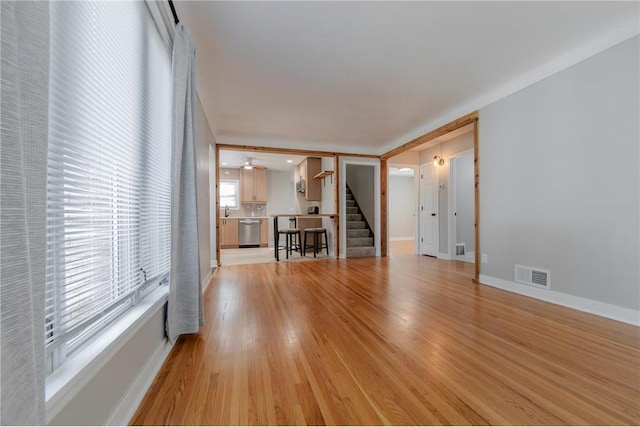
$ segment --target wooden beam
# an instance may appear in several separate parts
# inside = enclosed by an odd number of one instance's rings
[[[388,243],[388,231],[387,227],[388,221],[388,167],[386,159],[381,159],[381,169],[380,183],[381,203],[381,256],[385,258],[388,254],[387,241]]]
[[[441,127],[416,138],[404,144],[381,155],[380,158],[387,160],[392,157],[396,156],[419,146],[447,133],[477,121],[478,116],[478,112],[474,111]]]
[[[478,127],[479,121],[477,117],[476,117],[474,125],[474,197],[475,243],[475,281],[479,282],[481,256],[480,246],[479,219],[480,214],[479,203],[479,160],[478,156],[479,148]]]
[[[372,155],[352,153],[330,152],[326,151],[314,150],[279,148],[243,145],[221,144],[217,144],[217,147],[222,150],[241,151],[247,151],[268,153],[277,154],[287,154],[314,157],[332,157],[337,155],[344,156],[366,158],[380,158],[376,155]]]

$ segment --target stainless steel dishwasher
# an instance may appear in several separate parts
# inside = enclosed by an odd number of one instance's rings
[[[260,220],[254,219],[240,219],[238,222],[238,240],[240,248],[256,247],[260,247]]]

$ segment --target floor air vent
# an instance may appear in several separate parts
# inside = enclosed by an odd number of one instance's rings
[[[550,289],[550,271],[542,269],[520,265],[515,264],[515,280],[516,282],[528,285]]]

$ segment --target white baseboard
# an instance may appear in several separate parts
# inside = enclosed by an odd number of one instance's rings
[[[173,346],[167,339],[159,345],[138,375],[135,380],[109,417],[104,425],[129,425],[130,422],[148,390],[151,386],[156,376],[170,352]]]
[[[212,272],[210,269],[209,271],[201,283],[202,293],[204,294],[208,286],[211,281],[212,277]]]
[[[534,298],[555,304],[585,312],[629,324],[636,326],[640,326],[640,311],[626,308],[581,297],[571,295],[554,291],[525,285],[514,282],[480,274],[479,279],[480,283],[486,285]]]
[[[452,259],[448,253],[437,253],[437,258],[439,259],[450,260]]]
[[[455,256],[454,259],[460,260],[465,262],[474,263],[475,263],[475,252],[473,251],[469,252],[468,252],[461,256]]]
[[[212,270],[216,268],[217,268],[217,260],[213,259],[210,262],[210,269],[212,269]]]
[[[410,236],[406,237],[392,237],[388,240],[393,241],[413,241],[414,239],[414,237]]]

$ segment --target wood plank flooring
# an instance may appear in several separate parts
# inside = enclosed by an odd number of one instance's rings
[[[132,424],[212,425],[279,424],[311,425],[450,424],[554,424],[640,424],[640,332],[639,328],[472,283],[474,264],[410,255],[392,249],[390,258],[330,259],[306,262],[219,267],[205,296],[206,324],[200,334],[180,338],[132,420]]]

